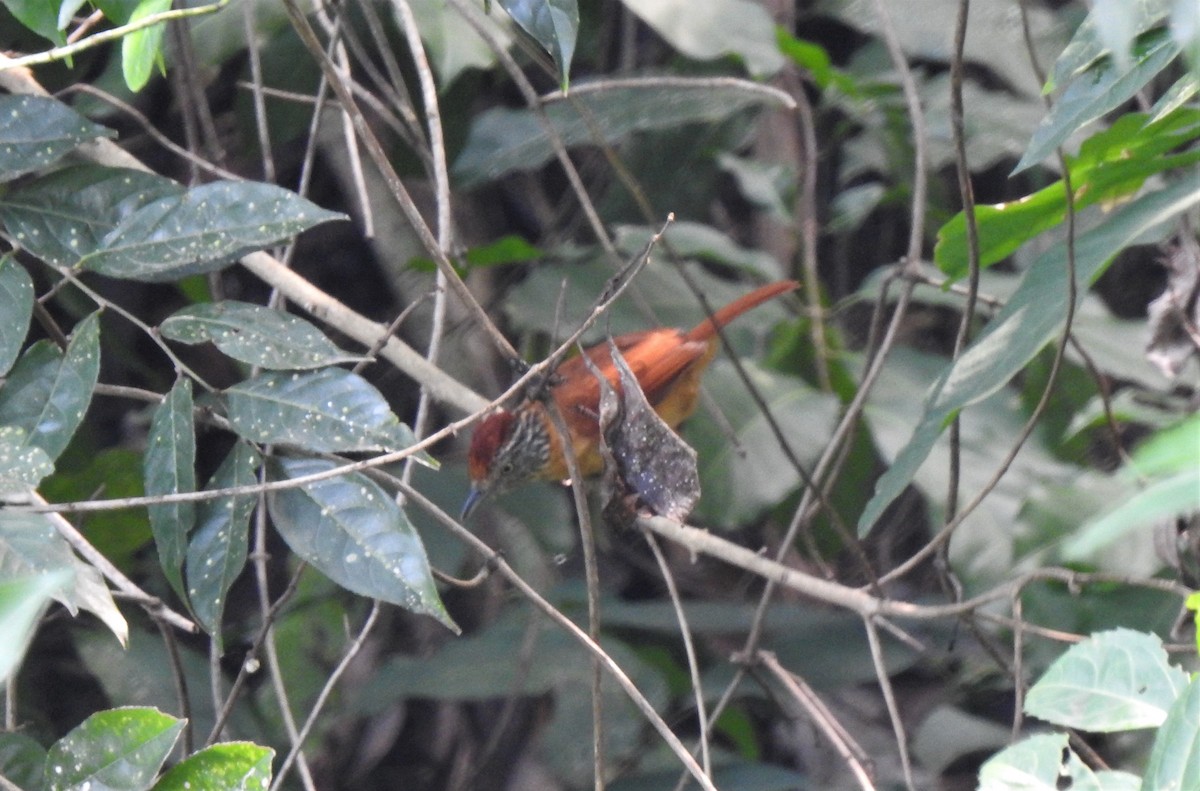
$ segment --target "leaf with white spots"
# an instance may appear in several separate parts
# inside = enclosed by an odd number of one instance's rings
[[[43,449],[28,444],[25,430],[17,426],[0,426],[0,497],[23,493],[38,486],[41,480],[53,472],[54,466],[51,460]]]
[[[312,372],[267,372],[229,388],[226,392],[228,403],[228,418],[239,435],[253,442],[288,444],[319,452],[386,451],[404,448],[415,442],[411,430],[396,417],[379,391],[359,375],[333,366]]]
[[[39,341],[29,348],[16,363],[0,391],[0,424],[20,427],[27,433],[26,444],[42,448],[53,461],[65,448],[82,421],[98,379],[100,358],[98,314],[93,313],[78,324],[64,354],[50,341]]]
[[[265,368],[286,370],[315,368],[364,359],[344,353],[318,329],[304,319],[264,306],[230,300],[216,303],[192,305],[178,311],[161,323],[160,330],[167,339],[190,344],[212,342],[224,353],[240,361]]]
[[[0,182],[7,181],[25,173],[33,172],[55,162],[85,142],[98,137],[114,137],[115,133],[105,127],[92,123],[58,100],[47,97],[28,95],[0,96]]]
[[[156,282],[173,281],[189,275],[214,271],[225,267],[247,253],[284,241],[317,224],[337,219],[345,219],[345,215],[325,210],[289,190],[265,183],[219,181],[192,188],[181,195],[164,197],[140,208],[126,218],[107,234],[100,249],[84,257],[81,262],[84,268],[117,278]]]
[[[394,498],[362,474],[354,473],[320,480],[301,487],[276,490],[268,495],[268,508],[276,528],[294,552],[339,585],[355,593],[393,603],[412,612],[430,615],[452,630],[459,631],[440,601],[421,539]],[[327,460],[278,458],[270,464],[273,479],[291,479],[332,469],[337,465]]]
[[[144,459],[145,491],[147,495],[164,495],[195,491],[195,432],[191,381],[185,378],[177,381],[153,416]],[[148,508],[151,528],[163,570],[174,590],[185,600],[182,570],[187,551],[187,536],[195,522],[195,504],[190,502],[152,504]]]
[[[89,717],[52,746],[47,754],[44,774],[49,791],[79,791],[86,788],[114,791],[144,791],[152,786],[156,775],[173,748],[186,722],[149,707],[130,707],[101,711]]]
[[[55,266],[72,267],[83,257],[99,249],[104,238],[123,220],[144,206],[165,197],[182,195],[186,190],[183,186],[165,177],[140,171],[79,164],[22,182],[0,196],[0,219],[19,244],[33,255]]]
[[[18,355],[28,331],[33,307],[34,291],[32,281],[25,269],[17,263],[11,255],[0,256],[0,317],[4,317],[0,324],[0,375],[7,373]]]
[[[200,625],[211,634],[221,649],[221,621],[227,594],[244,567],[248,551],[248,524],[257,499],[253,494],[202,501],[198,507],[196,530],[188,546],[186,564],[186,576],[192,611]],[[247,443],[237,442],[206,486],[207,492],[256,483],[255,472],[261,461],[259,454]]]
[[[268,787],[272,774],[272,760],[275,753],[273,749],[246,742],[228,742],[212,745],[191,755],[165,773],[154,786],[154,791],[262,791]]]

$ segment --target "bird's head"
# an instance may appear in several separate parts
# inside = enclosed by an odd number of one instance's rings
[[[468,468],[471,481],[471,490],[461,511],[464,520],[488,493],[504,491],[526,481],[539,477],[549,464],[551,439],[543,416],[537,408],[525,408],[515,412],[501,410],[487,417],[477,428],[472,438],[468,455]]]

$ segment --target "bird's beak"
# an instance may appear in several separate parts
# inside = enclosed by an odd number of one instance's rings
[[[461,510],[460,521],[465,522],[473,511],[483,499],[486,493],[486,489],[477,484],[473,484]]]

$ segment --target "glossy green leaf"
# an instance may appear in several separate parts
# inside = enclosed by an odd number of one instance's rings
[[[1047,89],[1064,84],[1111,51],[1111,41],[1107,41],[1098,29],[1098,23],[1105,21],[1098,18],[1105,10],[1097,6],[1077,28],[1070,41],[1056,60]],[[1124,4],[1131,13],[1127,21],[1125,49],[1129,49],[1133,37],[1143,34],[1161,23],[1168,13],[1170,0],[1125,0]]]
[[[1200,112],[1184,108],[1161,120],[1148,123],[1148,116],[1141,114],[1125,114],[1111,127],[1084,141],[1078,156],[1068,158],[1076,210],[1133,194],[1142,187],[1147,177],[1172,169],[1188,167],[1200,161],[1200,150],[1171,154],[1172,150],[1183,149],[1200,137]],[[1062,180],[1018,200],[976,207],[981,266],[985,267],[1010,255],[1027,241],[1062,222],[1066,212],[1065,188]],[[965,276],[967,269],[967,251],[965,217],[960,211],[939,230],[934,260],[942,271],[955,278]]]
[[[576,0],[497,0],[514,21],[540,44],[553,58],[560,77],[560,86],[564,93],[568,90],[570,66],[575,48],[579,25],[579,12]]]
[[[0,323],[0,376],[7,373],[17,358],[28,331],[33,307],[34,291],[32,281],[25,269],[17,263],[10,253],[0,257],[0,316],[5,317]]]
[[[744,61],[749,72],[756,77],[767,77],[782,68],[784,60],[777,41],[774,24],[765,8],[748,0],[708,0],[702,4],[683,0],[623,0],[623,4],[684,55],[699,60],[711,60],[728,55],[735,55]]]
[[[45,261],[56,266],[74,266],[81,258],[101,248],[104,239],[120,222],[145,205],[166,197],[183,195],[184,188],[170,179],[139,171],[78,164],[23,183],[0,196],[0,219],[26,250]]]
[[[181,377],[155,411],[151,424],[144,460],[145,493],[150,496],[196,491],[195,462],[195,430],[191,381]],[[191,502],[151,504],[148,508],[151,528],[162,568],[173,589],[186,601],[182,571],[187,552],[187,537],[195,522],[195,504]]]
[[[34,628],[43,610],[50,600],[52,595],[70,581],[72,574],[71,569],[59,569],[29,576],[11,577],[0,580],[0,682],[6,681],[19,664],[33,635]]]
[[[668,84],[651,80],[601,91],[576,91],[570,103],[559,101],[547,104],[545,110],[550,123],[567,146],[596,143],[593,136],[598,133],[603,142],[613,143],[637,131],[674,129],[685,123],[713,123],[762,105],[777,105],[778,97],[747,84],[730,83],[714,85],[711,81],[676,78]],[[454,175],[462,186],[475,186],[514,171],[538,168],[554,157],[547,134],[535,114],[526,110],[493,109],[482,114],[472,125],[466,144],[453,166]],[[590,116],[585,119],[575,107],[575,103],[580,103]]]
[[[154,786],[153,791],[261,791],[268,786],[272,775],[271,768],[275,750],[246,742],[228,742],[213,745],[193,754],[166,772]]]
[[[139,92],[150,79],[155,65],[164,71],[162,48],[162,42],[166,27],[164,22],[126,34],[122,40],[122,68],[126,84],[131,91]],[[130,22],[135,22],[147,17],[169,10],[172,5],[172,0],[142,0],[131,15]]]
[[[89,121],[61,102],[53,98],[23,94],[0,96],[0,182],[11,180],[20,175],[38,170],[57,161],[83,143],[94,138],[115,136],[113,131]]]
[[[859,536],[867,534],[886,508],[912,480],[951,418],[964,406],[976,402],[1001,388],[1057,333],[1066,313],[1066,243],[1059,243],[1036,260],[1009,301],[957,361],[947,366],[927,396],[924,415],[911,438],[876,484],[875,492],[858,522]],[[1113,212],[1105,223],[1079,237],[1074,248],[1079,299],[1112,258],[1147,230],[1200,202],[1200,184],[1185,180],[1134,201]]]
[[[1169,710],[1166,719],[1156,735],[1150,758],[1144,772],[1144,789],[1177,789],[1200,788],[1200,677],[1193,677]]]
[[[59,22],[59,3],[43,0],[5,0],[4,4],[16,19],[30,29],[60,46],[66,43],[64,28]]]
[[[1055,149],[1085,124],[1122,105],[1164,69],[1179,53],[1179,46],[1164,32],[1148,34],[1144,43],[1138,49],[1131,67],[1123,70],[1109,62],[1103,62],[1074,80],[1055,104],[1049,114],[1034,133],[1025,152],[1012,174],[1018,173],[1040,162],[1052,154]]]
[[[320,452],[337,452],[402,449],[415,441],[410,430],[394,415],[383,396],[361,376],[334,366],[311,372],[267,372],[227,389],[229,421],[240,435],[253,442],[289,444]]]
[[[1160,726],[1169,710],[1188,684],[1188,673],[1170,664],[1159,636],[1127,629],[1116,629],[1096,634],[1084,642],[1071,646],[1030,689],[1025,700],[1025,713],[1058,725],[1093,732],[1109,732]]]
[[[0,425],[16,426],[27,432],[26,444],[42,448],[51,460],[56,459],[65,448],[82,421],[98,379],[100,360],[98,314],[92,314],[78,324],[64,354],[48,341],[40,341],[29,348],[13,368],[0,391]]]
[[[337,347],[315,326],[301,318],[264,306],[234,301],[190,305],[163,321],[160,326],[161,333],[169,339],[190,344],[213,342],[221,351],[237,360],[268,369],[309,369],[364,359],[347,354]]]
[[[83,267],[112,277],[153,282],[173,281],[188,275],[221,269],[245,254],[285,240],[317,224],[336,219],[344,219],[344,215],[322,209],[296,194],[270,184],[251,182],[238,183],[221,181],[194,187],[181,195],[164,197],[141,207],[120,221],[103,239],[99,249],[83,257],[80,262]]]
[[[29,444],[25,430],[17,426],[0,426],[0,496],[23,493],[38,486],[42,479],[53,473],[54,467],[53,462],[43,449]]]
[[[51,747],[47,755],[45,772],[49,791],[80,791],[84,788],[103,789],[107,791],[144,791],[150,788],[159,769],[170,753],[186,722],[154,709],[130,707],[104,710],[90,716]]]
[[[202,501],[197,507],[197,526],[187,549],[186,578],[193,613],[200,624],[221,645],[221,621],[228,592],[244,567],[248,551],[248,525],[257,500],[253,494]],[[253,485],[257,479],[255,473],[261,461],[259,454],[247,443],[237,442],[205,488],[210,491],[239,486]]]
[[[271,491],[267,501],[274,524],[293,551],[339,585],[358,594],[387,601],[411,611],[432,616],[448,628],[459,632],[440,601],[421,539],[393,497],[363,475],[354,473],[297,487]],[[336,464],[327,460],[282,458],[271,463],[273,477],[279,481],[330,470]]]

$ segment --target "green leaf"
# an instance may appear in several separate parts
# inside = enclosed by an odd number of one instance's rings
[[[84,788],[104,789],[108,791],[143,791],[151,786],[159,769],[169,754],[186,722],[154,709],[129,707],[106,710],[92,715],[52,746],[47,754],[45,773],[50,791],[79,791]]]
[[[16,577],[0,580],[0,682],[6,681],[19,664],[32,637],[34,628],[44,608],[54,594],[70,582],[72,575],[71,569],[58,569],[30,576]]]
[[[1093,732],[1110,732],[1159,726],[1163,723],[1169,710],[1188,684],[1188,675],[1178,667],[1172,666],[1158,636],[1126,629],[1116,629],[1096,634],[1068,649],[1029,690],[1024,709],[1026,713],[1057,725]]]
[[[1111,52],[1111,42],[1107,42],[1097,29],[1098,18],[1104,11],[1098,7],[1093,9],[1076,30],[1070,41],[1056,60],[1047,88],[1048,91],[1057,85],[1065,83],[1098,60]],[[1133,37],[1140,35],[1161,23],[1168,13],[1168,0],[1135,0],[1125,4],[1132,14],[1128,22],[1127,40],[1124,46],[1127,51]]]
[[[88,165],[65,168],[21,184],[0,196],[0,218],[26,250],[54,266],[74,266],[82,257],[102,248],[104,237],[133,212],[161,198],[182,195],[185,189],[175,182],[160,176],[139,171]]]
[[[78,324],[64,354],[48,341],[40,341],[29,348],[16,364],[0,391],[0,425],[17,426],[27,432],[26,445],[42,448],[51,460],[56,459],[65,448],[82,421],[98,379],[100,359],[98,313],[93,313]]]
[[[1079,77],[1069,86],[1034,133],[1024,154],[1012,174],[1018,173],[1040,162],[1048,156],[1071,135],[1087,123],[1122,105],[1164,69],[1179,53],[1179,47],[1165,31],[1148,34],[1138,49],[1134,62],[1128,69],[1121,69],[1111,62],[1103,62]]]
[[[246,742],[229,742],[212,745],[193,754],[166,772],[154,786],[152,791],[261,791],[268,786],[272,775],[271,766],[274,755],[273,749]]]
[[[782,68],[784,61],[776,36],[775,26],[765,8],[747,0],[707,0],[701,4],[683,0],[623,0],[623,4],[682,54],[698,60],[711,60],[732,54],[742,58],[752,76],[759,78],[770,76]]]
[[[188,547],[186,562],[186,576],[192,611],[202,627],[212,635],[220,650],[221,644],[221,621],[228,592],[244,567],[248,551],[248,523],[257,500],[253,494],[237,497],[225,497],[201,502],[197,509],[197,527]],[[259,454],[247,443],[237,442],[205,488],[210,491],[239,486],[253,485],[256,481],[255,471],[261,462]]]
[[[401,449],[415,442],[412,433],[392,412],[383,396],[361,376],[334,366],[311,372],[267,372],[233,386],[226,391],[229,419],[235,430],[244,438],[257,443],[285,443],[320,452],[372,451]]]
[[[59,47],[67,42],[63,31],[65,26],[59,24],[59,3],[48,0],[5,0],[4,4],[16,19],[31,30],[48,39]]]
[[[877,482],[875,492],[859,520],[858,535],[865,536],[887,507],[911,481],[951,419],[962,407],[978,401],[1001,388],[1057,333],[1066,311],[1066,244],[1061,242],[1039,257],[1030,268],[1013,296],[958,360],[947,366],[928,394],[923,418],[891,466]],[[1088,285],[1098,277],[1112,258],[1147,230],[1200,202],[1200,187],[1192,180],[1186,180],[1142,197],[1113,212],[1105,223],[1079,237],[1075,246],[1078,299],[1085,297]]]
[[[34,291],[32,281],[25,269],[17,263],[10,253],[0,257],[0,316],[4,317],[0,324],[0,376],[6,374],[11,368],[19,353],[28,331],[33,308]]]
[[[122,67],[126,85],[135,93],[141,90],[149,80],[155,65],[164,73],[162,42],[166,27],[164,22],[128,33],[122,40]],[[130,16],[129,22],[136,22],[144,18],[170,10],[173,0],[142,0]]]
[[[1161,120],[1149,123],[1145,114],[1125,114],[1112,127],[1093,136],[1083,143],[1079,155],[1068,161],[1074,191],[1074,204],[1077,211],[1094,204],[1117,199],[1136,192],[1150,175],[1200,162],[1200,150],[1168,154],[1195,141],[1200,132],[1200,112],[1186,107]],[[1061,180],[1019,200],[976,207],[981,266],[988,266],[1010,255],[1027,241],[1062,222],[1066,214],[1065,187]],[[934,260],[942,271],[954,278],[964,277],[968,268],[965,217],[960,211],[939,230]]]
[[[29,445],[25,430],[17,426],[0,426],[0,496],[25,493],[29,490],[37,487],[40,482],[54,471],[53,462],[45,451],[39,447]]]
[[[94,138],[115,136],[114,131],[88,121],[61,102],[51,98],[24,94],[0,96],[0,182],[7,181],[23,174],[39,170],[57,161],[83,143]]]
[[[191,381],[181,377],[155,411],[151,424],[144,460],[145,491],[148,496],[163,495],[196,491],[195,462],[195,431]],[[151,528],[162,568],[173,589],[187,602],[182,571],[187,551],[187,535],[195,523],[195,504],[191,502],[151,504],[148,508]]]
[[[342,587],[356,593],[390,602],[413,612],[430,615],[457,634],[458,630],[439,598],[421,539],[394,498],[365,476],[355,473],[322,480],[304,486],[272,491],[268,497],[268,506],[275,526],[294,552]],[[337,464],[326,460],[280,458],[270,464],[275,480],[291,479],[332,469]]]
[[[103,238],[99,249],[83,256],[79,262],[84,268],[117,278],[156,282],[177,280],[187,275],[219,270],[248,253],[285,240],[315,225],[335,219],[345,219],[344,215],[324,210],[292,192],[266,183],[218,181],[193,188],[180,195],[163,197],[141,207],[123,219]]]
[[[237,360],[268,369],[308,369],[365,359],[345,353],[337,347],[315,326],[301,318],[264,306],[234,301],[190,305],[163,321],[160,326],[161,333],[169,339],[190,344],[213,342],[221,351]]]
[[[21,731],[0,732],[0,775],[14,783],[23,790],[40,789],[44,787],[43,773],[46,752],[43,746],[28,734]]]
[[[575,48],[579,24],[579,12],[576,0],[499,0],[500,4],[514,21],[540,44],[553,58],[560,77],[560,87],[565,94],[568,90],[570,65]]]
[[[544,110],[550,122],[567,147],[601,142],[614,143],[635,132],[654,130],[671,130],[687,123],[713,123],[761,105],[775,105],[779,101],[775,95],[741,85],[713,85],[711,81],[681,79],[666,85],[653,80],[600,91],[576,91],[570,103],[559,101],[547,104]],[[554,157],[546,132],[536,116],[529,110],[492,109],[484,113],[473,123],[466,143],[453,167],[454,175],[462,186],[476,186],[514,171],[538,168]],[[587,112],[588,117],[581,116],[577,104]]]
[[[1005,749],[988,760],[980,769],[978,791],[1055,791],[1061,787],[1058,783],[1069,781],[1069,788],[1095,788],[1094,775],[1067,746],[1068,738],[1066,734],[1042,734],[1027,738]],[[1085,779],[1089,784],[1084,786]]]
[[[1172,789],[1200,788],[1200,677],[1193,677],[1187,687],[1170,708],[1165,721],[1156,735],[1150,758],[1145,770],[1143,788],[1154,789]]]

